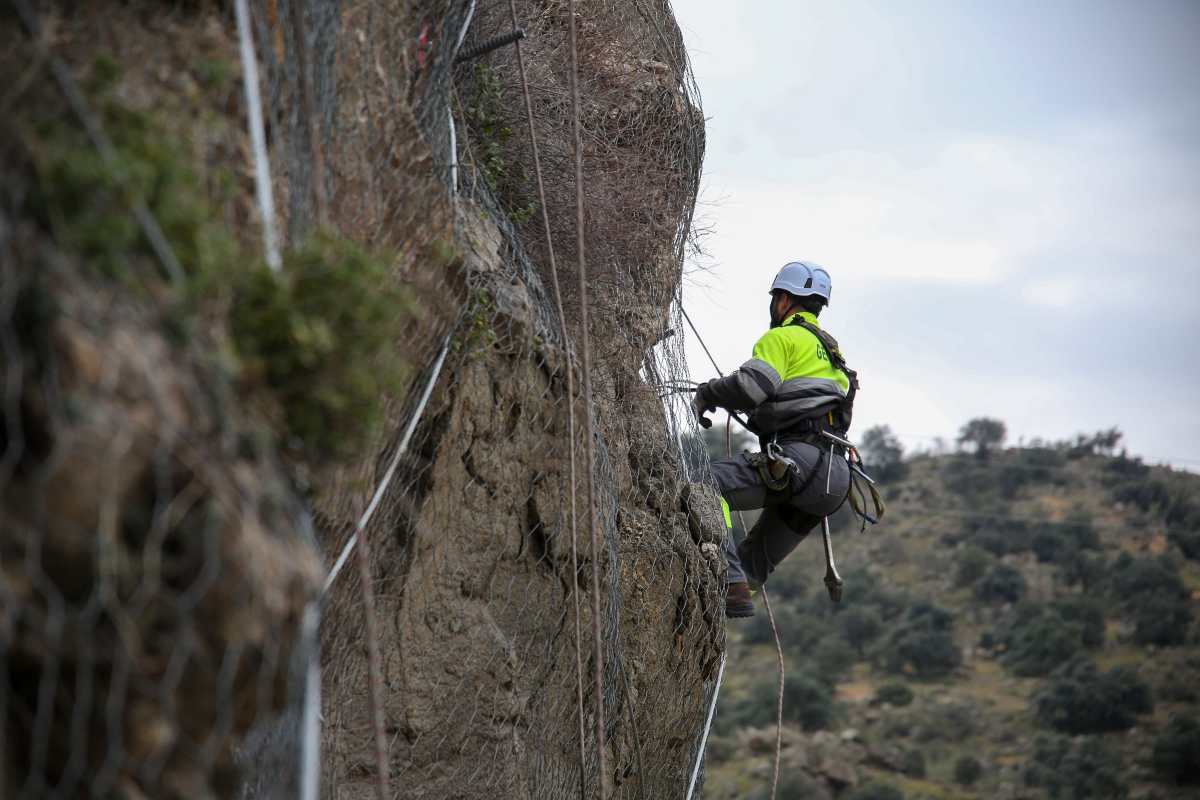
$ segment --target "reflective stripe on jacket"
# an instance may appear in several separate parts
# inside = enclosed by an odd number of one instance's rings
[[[816,336],[798,325],[789,324],[797,315],[813,325],[818,325],[815,315],[803,311],[789,316],[781,326],[769,330],[755,344],[752,358],[728,376],[711,381],[703,387],[706,396],[713,404],[735,411],[751,412],[750,423],[761,435],[785,430],[803,420],[813,418],[837,407],[849,390],[850,381],[844,372],[833,367],[823,346]]]

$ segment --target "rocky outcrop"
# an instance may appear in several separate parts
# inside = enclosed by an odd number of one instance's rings
[[[130,797],[205,797],[227,794],[235,788],[234,750],[242,735],[294,702],[302,690],[301,622],[306,608],[316,600],[321,571],[305,507],[270,447],[260,445],[254,424],[221,396],[220,383],[197,352],[171,344],[154,315],[113,286],[91,280],[23,220],[0,213],[4,266],[5,412],[0,434],[0,650],[3,654],[4,773],[11,782],[3,793],[56,787],[65,792],[113,792]]]
[[[653,385],[679,363],[674,313],[704,137],[677,28],[665,4],[636,12],[581,2],[581,65],[593,322],[592,403],[582,399],[573,221],[563,49],[565,3],[518,3],[530,34],[526,50],[560,272],[552,275],[542,235],[511,50],[456,69],[452,58],[475,3],[310,3],[298,24],[286,3],[252,2],[265,85],[267,132],[284,228],[295,246],[319,223],[385,256],[397,280],[420,307],[395,355],[420,368],[449,336],[450,352],[396,475],[367,529],[385,688],[383,716],[392,784],[401,797],[537,797],[571,795],[603,782],[627,797],[678,796],[687,784],[724,643],[720,514],[714,493],[688,480],[675,424]],[[300,683],[311,652],[302,627],[322,579],[317,553],[333,561],[391,459],[425,377],[416,368],[411,390],[383,398],[387,423],[360,457],[334,464],[303,460],[278,428],[279,410],[230,354],[224,273],[189,268],[187,292],[165,284],[137,229],[114,244],[76,237],[6,184],[0,238],[5,254],[0,322],[4,350],[0,641],[3,645],[4,788],[144,796],[294,796],[298,784]],[[80,84],[116,80],[117,111],[161,111],[190,143],[183,171],[196,171],[242,254],[258,245],[233,28],[197,5],[166,16],[129,4],[95,19],[47,8],[48,40]],[[370,797],[376,780],[359,574],[348,567],[322,601],[322,794],[332,798]],[[36,125],[0,140],[0,153],[34,195],[46,177]],[[494,7],[477,11],[468,36],[481,40],[504,24]],[[294,24],[308,31],[311,86],[302,86]],[[123,189],[86,183],[129,225]],[[18,78],[36,48],[21,39],[3,71]],[[163,204],[152,208],[192,244],[206,241]],[[52,83],[37,90],[58,105],[75,141],[87,143]],[[599,775],[595,725],[603,712],[607,775]],[[556,276],[565,290],[566,337],[553,296]],[[450,112],[457,123],[458,148],[448,164]],[[478,112],[498,89],[497,116]]]

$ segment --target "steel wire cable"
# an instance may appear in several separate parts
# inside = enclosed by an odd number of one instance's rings
[[[582,344],[582,369],[584,405],[586,412],[586,461],[588,473],[587,493],[589,530],[591,544],[592,600],[593,608],[592,621],[595,656],[594,664],[596,703],[595,723],[599,794],[602,800],[607,800],[611,793],[605,749],[603,674],[603,647],[600,626],[600,552],[595,495],[595,434],[592,407],[591,363],[588,311],[589,302],[585,242],[585,229],[580,102],[578,79],[578,56],[575,0],[567,0],[570,59],[570,84],[575,182],[576,250],[580,298],[580,324]]]
[[[571,582],[574,613],[574,626],[576,673],[576,692],[579,740],[580,791],[584,794],[585,770],[585,724],[583,694],[583,670],[581,616],[579,602],[578,563],[577,499],[576,486],[577,469],[574,372],[571,357],[570,341],[562,299],[540,158],[531,99],[520,39],[516,39],[514,46],[526,115],[539,203],[546,241],[548,263],[557,314],[567,358],[566,370],[569,466],[569,525],[571,533]],[[519,29],[515,0],[508,0],[513,30]]]
[[[765,586],[762,586],[761,591],[778,654],[779,686],[777,708],[777,725],[772,784],[770,795],[771,800],[775,798],[778,782],[782,745],[783,692],[785,683],[785,668],[780,638]],[[717,363],[690,317],[681,306],[683,316],[719,375],[723,377],[724,373]],[[727,421],[726,433],[727,457],[732,457],[731,436],[731,426]],[[737,510],[738,518],[743,530],[748,531],[742,511]],[[731,412],[730,419],[736,418]]]

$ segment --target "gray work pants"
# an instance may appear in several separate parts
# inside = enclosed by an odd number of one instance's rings
[[[732,511],[762,508],[763,512],[740,546],[735,546],[731,530],[727,532],[724,547],[728,565],[728,583],[751,581],[761,585],[782,561],[822,520],[840,507],[849,492],[849,468],[844,457],[835,453],[831,460],[828,449],[822,451],[812,444],[796,442],[782,445],[783,453],[796,462],[797,468],[788,487],[778,492],[767,490],[758,472],[743,455],[713,461],[711,467],[718,490]]]

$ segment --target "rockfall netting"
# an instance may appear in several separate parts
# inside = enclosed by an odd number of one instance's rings
[[[407,367],[358,457],[321,462],[306,448],[260,434],[279,409],[246,400],[222,355],[231,347],[221,302],[179,319],[179,293],[139,224],[153,218],[188,275],[204,232],[190,229],[149,189],[85,181],[83,209],[42,198],[55,142],[36,117],[4,142],[5,165],[20,164],[27,192],[6,185],[0,225],[0,342],[4,343],[0,561],[0,712],[5,794],[293,797],[311,786],[316,748],[315,623],[320,609],[320,795],[328,797],[447,797],[679,796],[687,792],[724,646],[720,512],[701,463],[682,454],[694,431],[686,400],[680,293],[703,147],[703,117],[678,30],[667,2],[580,2],[577,12],[580,106],[571,104],[566,2],[515,3],[526,74],[511,44],[465,60],[459,56],[514,28],[509,2],[250,0],[249,17],[262,83],[266,140],[285,251],[327,231],[386,256],[412,315],[394,351]],[[41,34],[13,36],[4,67],[13,98],[55,96],[67,143],[94,162],[97,150],[52,64],[60,63],[106,131],[123,122],[123,108],[169,110],[191,146],[202,195],[214,204],[242,252],[261,248],[250,177],[255,169],[233,14],[181,5],[91,15],[44,12]],[[593,397],[582,396],[572,136],[572,115],[581,118]],[[548,240],[523,101],[528,91],[550,225]],[[121,67],[113,96],[91,85],[106,68],[105,56]],[[87,237],[119,221],[129,232],[114,247]]]

